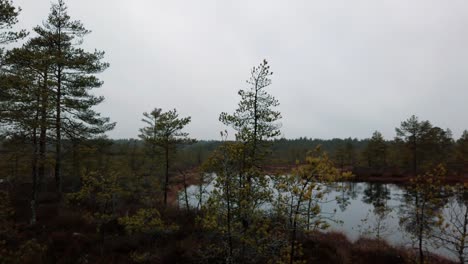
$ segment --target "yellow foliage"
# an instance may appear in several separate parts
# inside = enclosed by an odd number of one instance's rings
[[[159,212],[155,209],[139,209],[134,215],[122,217],[118,219],[119,224],[125,226],[126,231],[131,234],[134,233],[156,233],[162,230],[174,230],[178,228],[175,226],[165,226],[162,220],[161,220]]]

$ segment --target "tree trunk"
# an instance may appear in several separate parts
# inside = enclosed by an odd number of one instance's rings
[[[231,222],[231,209],[230,190],[230,184],[228,175],[225,172],[225,181],[226,187],[225,185],[226,192],[227,212],[227,220],[228,238],[229,252],[227,264],[232,263],[232,259],[233,245],[232,241]]]
[[[306,181],[303,185],[300,194],[298,198],[297,204],[294,212],[294,216],[292,222],[292,228],[290,252],[290,264],[294,264],[295,246],[296,237],[297,229],[297,222],[302,199],[304,194],[305,188],[306,190],[308,183],[309,185],[310,178],[306,180]]]
[[[40,116],[40,120],[39,124],[40,126],[39,145],[39,166],[38,173],[40,183],[44,180],[45,172],[46,159],[47,137],[47,118],[48,100],[47,71],[44,78],[44,82],[40,96],[41,96]]]
[[[306,228],[308,232],[310,229],[310,216],[311,208],[312,200],[312,196],[308,201],[307,217],[307,228]]]
[[[73,170],[74,176],[76,179],[80,179],[78,189],[81,189],[82,185],[81,170],[81,166],[79,154],[79,144],[77,141],[73,140],[72,141],[72,152],[73,166]]]
[[[169,147],[167,142],[166,141],[165,152],[165,162],[166,160],[165,167],[165,176],[164,193],[164,206],[167,207],[167,199],[169,184]]]
[[[57,83],[56,106],[56,145],[55,168],[55,176],[56,190],[60,200],[62,196],[62,188],[61,165],[62,162],[61,157],[61,152],[62,148],[61,141],[61,108],[62,86],[62,66],[60,61],[62,58],[62,37],[62,28],[61,22],[58,27],[58,36],[59,36],[57,44],[58,48],[58,56],[59,61],[57,67]]]
[[[199,199],[197,207],[197,210],[201,210],[202,206],[203,198],[203,191],[204,177],[204,173],[202,172],[200,172],[200,176],[199,191]]]
[[[296,231],[297,227],[297,223],[296,218],[294,221],[292,234],[291,243],[290,261],[290,264],[293,264],[294,262],[295,249]]]
[[[420,215],[419,218],[420,222],[419,225],[419,238],[418,236],[419,242],[419,263],[422,264],[424,263],[423,243],[424,222],[424,217],[425,203],[423,200],[423,202]]]
[[[185,203],[187,212],[188,214],[190,207],[189,209],[189,204],[187,190],[186,176],[184,172],[180,170],[180,172],[183,176],[184,193],[185,197]]]
[[[56,145],[55,168],[55,177],[56,189],[59,196],[61,198],[62,190],[61,167],[61,112],[61,77],[59,72],[58,81],[57,91],[56,106]]]
[[[251,161],[253,165],[255,159],[256,153],[257,144],[258,124],[258,118],[259,120],[258,113],[258,79],[255,84],[255,88],[254,107],[254,130],[253,141],[252,158],[251,156],[252,161]],[[250,184],[250,179],[249,182]]]
[[[416,135],[413,135],[413,141],[412,145],[413,151],[413,175],[416,176],[417,174],[417,148]]]
[[[37,130],[35,127],[33,130],[33,137],[32,142],[33,146],[32,167],[32,188],[31,203],[30,201],[31,207],[31,225],[35,225],[35,224],[37,220],[36,214],[37,198],[37,175],[38,156],[37,137]],[[37,125],[38,116],[37,114],[35,118]]]

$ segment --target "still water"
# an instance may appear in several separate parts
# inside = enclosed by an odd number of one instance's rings
[[[328,186],[329,191],[326,195],[325,202],[320,204],[323,214],[332,213],[334,221],[328,221],[330,225],[328,231],[339,231],[345,233],[350,240],[355,241],[368,230],[376,226],[378,217],[375,212],[375,208],[383,205],[389,210],[381,217],[383,229],[381,236],[390,243],[397,246],[402,245],[408,247],[412,247],[411,238],[403,229],[400,225],[401,206],[403,206],[405,190],[403,187],[393,184],[372,183],[362,182],[343,182],[333,186]],[[200,186],[191,186],[187,189],[189,206],[195,208],[199,206],[200,200]],[[428,251],[456,259],[455,256],[449,251],[439,246],[430,243],[426,246]],[[214,187],[212,183],[201,187],[203,188],[202,203],[208,199],[210,193]],[[185,198],[183,190],[179,196],[179,203],[182,208],[185,203]]]

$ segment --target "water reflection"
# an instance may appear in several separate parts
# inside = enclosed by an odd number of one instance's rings
[[[322,188],[328,188],[324,200],[329,201],[320,205],[324,214],[333,212],[333,218],[329,220],[330,230],[344,232],[350,240],[355,240],[364,235],[372,236],[379,239],[384,239],[394,245],[413,246],[411,232],[413,228],[410,220],[408,226],[400,221],[403,216],[411,220],[416,211],[414,201],[415,196],[405,187],[392,184],[358,182],[342,182],[340,183],[323,185]],[[468,223],[468,195],[465,191],[457,195],[444,199],[444,204],[439,204],[430,209],[441,213],[448,222],[452,221],[458,223],[464,220]],[[453,258],[457,257],[452,250],[448,250],[447,247],[455,248],[453,244],[441,246],[434,239],[431,243],[427,243],[426,248],[429,252],[441,254]],[[190,186],[187,191],[189,198],[190,207],[197,208],[200,202],[200,186]],[[206,201],[214,187],[211,183],[202,187],[204,191],[202,201]],[[181,192],[180,204],[182,207],[184,202],[183,192]],[[265,210],[270,210],[274,205],[264,207]],[[468,250],[468,242],[463,247]]]
[[[364,187],[363,196],[362,200],[364,203],[373,205],[375,209],[379,208],[386,207],[388,202],[391,198],[391,191],[387,184],[375,183],[366,183]]]
[[[443,214],[444,218],[440,228],[433,235],[436,239],[436,246],[443,248],[457,257],[460,263],[465,263],[468,258],[468,229],[467,231],[468,223],[468,193],[465,186],[455,186],[457,187],[452,189],[454,193],[449,197],[446,205],[443,209]]]

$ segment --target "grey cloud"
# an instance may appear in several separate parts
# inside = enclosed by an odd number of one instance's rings
[[[112,66],[100,76],[106,83],[97,93],[104,95],[107,101],[97,109],[119,123],[109,135],[114,138],[135,137],[142,125],[140,121],[142,113],[156,107],[166,109],[177,108],[182,115],[192,115],[192,122],[187,130],[195,137],[205,139],[217,139],[222,126],[218,121],[219,112],[234,111],[238,100],[237,90],[244,87],[250,68],[265,58],[269,60],[274,74],[270,92],[280,100],[284,137],[304,136],[324,138],[341,137],[369,137],[374,130],[380,130],[388,138],[394,137],[394,128],[413,113],[442,127],[450,127],[458,137],[467,127],[468,97],[468,2],[460,0],[446,1],[427,0],[285,1],[214,1],[174,1],[68,0],[69,12],[73,18],[82,20],[93,32],[85,41],[85,48],[106,50],[106,59]],[[14,2],[23,8],[20,26],[29,29],[46,18],[50,4],[49,0],[18,0]]]

